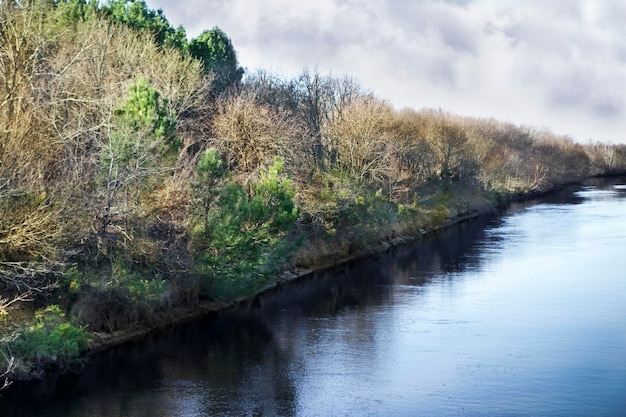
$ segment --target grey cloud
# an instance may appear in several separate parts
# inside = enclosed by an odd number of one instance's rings
[[[603,81],[593,69],[590,68],[585,71],[575,72],[568,74],[561,80],[557,80],[552,83],[552,88],[547,94],[549,99],[549,103],[559,108],[565,108],[576,109],[580,111],[589,113],[604,120],[609,119],[616,119],[624,117],[624,98],[620,97],[620,93],[611,90],[603,85]]]
[[[597,14],[598,24],[604,27],[608,27],[618,31],[622,35],[626,35],[626,25],[623,24],[626,20],[626,3],[622,0],[604,0],[602,1],[595,1],[590,3],[593,4],[597,7]]]
[[[576,107],[581,108],[588,107],[593,101],[591,97],[589,96],[588,91],[589,86],[585,83],[580,85],[570,85],[554,86],[546,93],[549,105],[565,108],[574,108]]]
[[[479,33],[473,33],[469,28],[463,27],[459,22],[449,21],[442,24],[439,27],[442,39],[446,45],[448,45],[457,52],[473,54],[477,53],[476,41],[475,38]]]
[[[624,107],[623,103],[610,99],[606,99],[595,103],[592,108],[594,113],[599,116],[606,119],[611,119],[622,118],[625,116]]]
[[[459,8],[458,4],[468,4],[472,2],[449,1],[444,3],[428,2],[394,2],[389,8],[388,18],[395,22],[406,31],[416,33],[432,41],[431,47],[447,46],[457,52],[475,54],[476,50],[476,36],[480,34],[469,26],[468,22],[458,17],[456,12]],[[443,45],[438,45],[439,41]]]
[[[480,0],[317,0],[315,4],[284,0],[177,0],[147,0],[148,6],[162,9],[173,24],[183,24],[192,35],[218,24],[231,38],[240,55],[240,64],[251,69],[264,66],[291,72],[308,67],[335,74],[359,76],[366,87],[371,87],[382,97],[418,108],[431,105],[441,105],[452,111],[473,115],[476,108],[481,108],[481,115],[502,117],[525,124],[565,126],[574,129],[570,133],[588,132],[598,126],[613,126],[617,135],[626,130],[624,94],[626,90],[626,50],[623,43],[626,38],[626,3],[622,0],[593,0],[585,1],[535,0],[500,2],[487,2]],[[580,127],[573,126],[570,120],[576,120]]]

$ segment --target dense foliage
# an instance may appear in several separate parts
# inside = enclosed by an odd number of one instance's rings
[[[204,72],[215,75],[212,82],[212,91],[216,94],[220,94],[228,88],[233,86],[237,86],[241,80],[244,71],[238,64],[235,51],[230,39],[220,28],[214,27],[213,29],[204,31],[196,38],[190,41],[188,48],[191,55],[204,63]]]
[[[204,152],[198,163],[198,171],[193,196],[196,202],[195,213],[192,218],[194,225],[191,234],[194,255],[203,276],[202,289],[230,299],[254,293],[276,278],[289,253],[289,243],[284,237],[293,227],[297,219],[297,211],[293,202],[295,190],[290,180],[280,176],[283,168],[283,161],[279,157],[247,191],[241,184],[231,179],[224,178],[227,174],[215,149],[211,148]]]
[[[490,120],[469,118],[431,110],[398,110],[363,89],[353,80],[304,71],[294,79],[283,79],[263,71],[243,77],[232,42],[218,27],[188,41],[183,28],[173,29],[161,11],[151,11],[142,0],[112,0],[103,4],[90,0],[0,1],[0,351],[0,379],[30,375],[53,362],[67,369],[86,345],[88,332],[111,332],[140,323],[159,323],[176,307],[196,307],[201,300],[229,301],[256,293],[275,282],[281,270],[311,267],[350,256],[400,236],[414,236],[459,217],[494,208],[513,196],[546,191],[585,177],[626,172],[626,145],[580,144],[552,133]]]

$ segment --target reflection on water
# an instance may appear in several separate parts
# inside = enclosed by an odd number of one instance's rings
[[[531,205],[519,203],[506,216],[476,219],[436,233],[414,245],[395,249],[374,259],[348,264],[329,272],[319,273],[296,285],[289,285],[239,311],[169,329],[142,342],[122,347],[95,358],[80,376],[60,379],[53,396],[32,401],[27,393],[14,394],[28,402],[5,397],[2,415],[111,417],[257,415],[271,416],[360,415],[612,416],[623,414],[626,404],[626,283],[620,260],[626,247],[626,181],[615,183],[599,180],[575,191],[569,190]]]

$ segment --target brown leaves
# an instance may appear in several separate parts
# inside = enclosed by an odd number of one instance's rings
[[[365,182],[370,181],[376,183],[385,182],[390,175],[394,164],[394,155],[399,144],[395,133],[389,127],[395,116],[390,105],[379,100],[366,96],[348,104],[344,109],[340,117],[329,123],[322,131],[323,143],[331,166],[335,165],[344,170],[359,182]]]
[[[303,146],[301,139],[301,131],[296,122],[283,113],[278,113],[268,106],[259,104],[249,95],[243,94],[227,97],[218,103],[217,113],[213,119],[212,129],[215,136],[214,145],[226,156],[229,167],[237,172],[256,172],[260,166],[269,165],[275,156],[281,156],[287,161],[287,165],[293,165],[295,161],[304,157]]]

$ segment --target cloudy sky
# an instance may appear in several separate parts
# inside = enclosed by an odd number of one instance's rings
[[[336,76],[349,75],[380,97],[387,99],[398,108],[438,108],[458,114],[485,117],[548,129],[555,133],[567,135],[579,141],[626,142],[626,1],[622,0],[146,0],[149,8],[162,9],[172,25],[185,27],[190,38],[217,25],[231,37],[241,65],[250,72],[263,68],[287,77],[295,75],[305,68]]]

